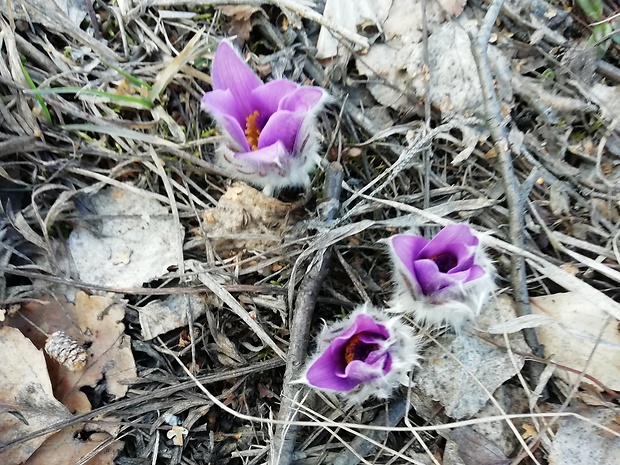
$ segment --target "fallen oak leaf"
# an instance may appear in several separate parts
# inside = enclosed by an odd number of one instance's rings
[[[85,465],[113,465],[115,458],[124,447],[124,442],[112,440],[116,432],[103,431],[92,423],[85,425],[74,425],[66,428],[50,436],[23,465],[62,465],[83,463]],[[84,458],[93,455],[84,463]],[[106,422],[111,420],[107,417]]]
[[[253,29],[253,24],[251,18],[256,12],[262,11],[261,6],[251,5],[222,5],[215,8],[220,11],[226,16],[231,18],[230,24],[232,30],[241,42],[245,42],[249,39],[251,30]]]
[[[254,188],[242,182],[235,182],[227,190],[225,194],[220,197],[217,207],[205,211],[202,215],[202,224],[198,234],[206,234],[217,252],[223,254],[229,254],[236,251],[251,250],[265,251],[282,242],[297,216],[296,210],[300,205],[287,203],[266,195]]]
[[[107,297],[97,296],[90,296],[81,291],[76,294],[73,302],[68,302],[64,296],[60,296],[40,299],[43,303],[33,302],[21,309],[28,321],[17,316],[8,320],[8,325],[18,328],[39,348],[44,347],[47,335],[58,331],[63,331],[82,346],[89,346],[87,363],[83,371],[71,372],[54,361],[49,361],[48,366],[55,396],[73,412],[86,412],[91,410],[90,403],[80,388],[86,386],[94,387],[105,375],[107,392],[117,398],[125,396],[128,388],[121,380],[136,377],[136,369],[130,345],[130,338],[124,334],[124,326],[122,322],[125,312],[124,307]],[[38,328],[33,327],[30,322],[36,324]]]
[[[527,439],[531,438],[536,437],[538,436],[538,432],[537,428],[533,425],[527,423],[523,423],[522,427],[524,431],[521,436],[523,439]]]
[[[3,408],[0,412],[0,444],[5,445],[32,432],[70,418],[70,413],[54,396],[43,353],[17,329],[3,326],[0,330],[0,351],[3,355],[3,361],[0,365],[0,404]],[[53,431],[35,438],[14,447],[3,448],[0,452],[0,464],[20,464],[29,458]]]

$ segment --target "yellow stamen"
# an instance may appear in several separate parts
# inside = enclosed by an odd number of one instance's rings
[[[258,118],[259,114],[258,110],[256,110],[246,118],[246,128],[244,132],[246,136],[246,139],[252,151],[258,150],[258,141],[260,134],[260,129],[255,125],[257,124],[256,119]]]

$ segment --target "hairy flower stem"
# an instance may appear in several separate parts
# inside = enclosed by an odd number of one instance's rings
[[[309,335],[313,312],[320,289],[328,271],[331,255],[331,248],[327,248],[323,253],[322,257],[308,273],[302,283],[296,299],[293,320],[291,327],[290,339],[279,414],[277,419],[285,421],[294,421],[298,415],[294,405],[294,400],[299,400],[300,395],[305,388],[302,384],[291,384],[292,381],[298,378],[306,360]],[[298,428],[294,426],[287,427],[277,426],[272,445],[270,463],[274,465],[287,465],[292,463]],[[329,167],[325,181],[325,190],[330,207],[325,216],[324,220],[329,223],[337,218],[340,207],[339,200],[343,176],[343,170],[339,163],[332,163]]]

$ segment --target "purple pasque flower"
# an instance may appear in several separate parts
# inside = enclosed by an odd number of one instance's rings
[[[205,93],[202,99],[202,107],[214,118],[225,139],[218,151],[218,162],[233,176],[264,188],[266,193],[271,194],[282,187],[291,186],[306,186],[310,184],[309,172],[316,165],[317,149],[315,118],[328,96],[322,88],[311,86],[301,86],[287,79],[280,79],[264,83],[241,58],[230,44],[224,41],[217,48],[211,69],[213,90]]]
[[[346,319],[324,327],[318,339],[317,355],[308,363],[303,381],[315,388],[337,392],[355,402],[359,402],[372,395],[378,398],[387,398],[395,387],[407,380],[407,372],[417,363],[419,342],[413,335],[410,327],[403,324],[399,317],[388,317],[381,310],[365,305],[358,308]]]
[[[492,265],[469,226],[462,224],[447,225],[431,241],[416,235],[405,234],[392,236],[388,241],[393,264],[395,269],[396,293],[392,303],[395,309],[413,314],[419,322],[434,325],[448,324],[459,330],[465,322],[477,316],[494,287],[492,275]]]

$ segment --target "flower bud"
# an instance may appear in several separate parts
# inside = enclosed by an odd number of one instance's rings
[[[382,399],[388,398],[397,385],[408,383],[407,373],[417,364],[419,348],[418,338],[414,337],[411,328],[403,323],[399,317],[390,317],[380,310],[368,305],[358,307],[348,318],[324,327],[318,338],[317,353],[308,364],[302,381],[316,388],[335,392],[353,402],[360,402],[371,396]]]
[[[492,264],[480,246],[479,240],[468,226],[463,224],[455,224],[447,226],[430,241],[420,236],[405,234],[392,236],[388,241],[394,270],[395,295],[392,301],[393,310],[409,313],[421,324],[436,326],[447,324],[459,331],[466,321],[474,319],[488,299],[494,288]]]

